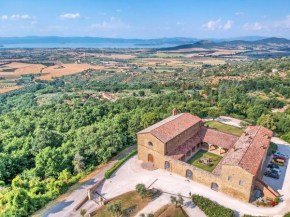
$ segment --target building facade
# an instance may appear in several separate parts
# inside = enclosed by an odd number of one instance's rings
[[[201,119],[188,113],[177,114],[177,110],[173,109],[173,115],[137,133],[138,147],[138,159],[155,165],[155,167],[163,169],[203,184],[209,187],[213,190],[222,192],[238,199],[249,202],[254,191],[257,187],[262,190],[265,196],[272,199],[279,195],[261,181],[262,172],[273,132],[261,126],[249,126],[241,137],[237,136],[206,127]],[[207,171],[187,163],[185,163],[201,149],[207,150],[223,157],[222,159],[212,172]]]

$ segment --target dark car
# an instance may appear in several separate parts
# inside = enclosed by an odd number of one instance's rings
[[[267,168],[273,169],[274,168],[279,169],[279,166],[275,164],[268,164]]]
[[[273,172],[265,172],[264,175],[272,178],[279,179],[279,175],[277,173]]]

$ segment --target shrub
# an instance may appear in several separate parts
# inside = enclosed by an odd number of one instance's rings
[[[137,153],[137,149],[135,149],[135,150],[131,152],[126,156],[122,159],[118,161],[118,162],[114,164],[114,166],[107,171],[104,176],[105,176],[106,179],[109,179],[114,172],[126,161],[131,157]]]
[[[290,217],[290,212],[286,213],[285,213],[283,217]]]
[[[278,145],[272,142],[270,144],[270,149],[273,154],[276,152],[278,147],[276,146]]]
[[[234,216],[234,212],[230,209],[224,207],[214,202],[209,199],[199,195],[192,195],[192,200],[207,216],[212,217],[221,217],[219,216],[227,217],[232,217]]]

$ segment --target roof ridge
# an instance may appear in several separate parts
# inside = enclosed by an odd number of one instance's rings
[[[258,129],[253,137],[253,138],[250,143],[248,147],[247,148],[247,149],[242,157],[239,161],[238,165],[240,165],[241,162],[244,157],[248,151],[250,146],[253,142],[255,138],[261,127],[261,124]]]
[[[179,117],[177,117],[167,122],[166,122],[163,124],[149,131],[151,132],[161,127],[166,124],[170,123],[171,122],[177,118],[181,117],[183,114],[187,114],[185,113],[180,113],[176,115],[173,116],[178,116],[179,114]],[[172,115],[168,117],[166,118],[172,117]]]

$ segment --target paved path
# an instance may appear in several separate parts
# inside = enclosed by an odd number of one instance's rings
[[[43,217],[59,217],[76,216],[80,216],[78,211],[76,212],[73,211],[76,205],[85,197],[87,193],[87,189],[91,187],[104,177],[105,172],[113,166],[116,162],[124,157],[136,147],[134,146],[116,160],[109,163],[109,165],[107,166],[91,179],[79,188],[73,192],[66,198],[42,216]],[[88,212],[94,210],[97,205],[92,201],[90,201],[84,205]]]

